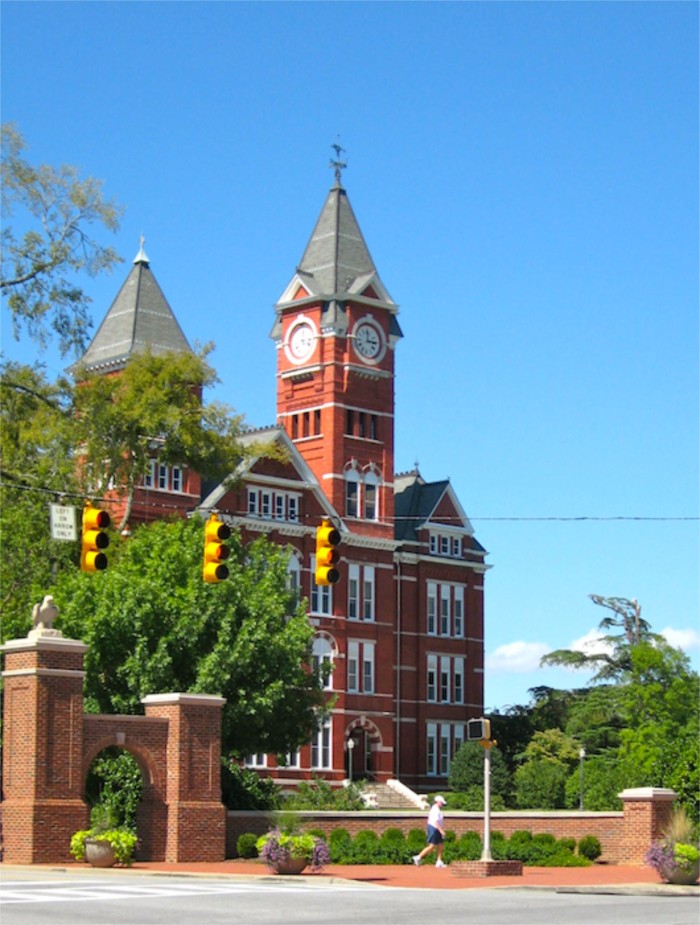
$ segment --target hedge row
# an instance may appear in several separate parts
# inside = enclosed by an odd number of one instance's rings
[[[490,843],[491,855],[494,860],[510,859],[522,861],[524,865],[566,867],[587,866],[601,854],[600,842],[593,836],[586,836],[577,842],[572,838],[556,839],[553,835],[544,833],[533,836],[531,831],[515,831],[509,839],[499,832],[491,832]],[[406,835],[398,828],[389,828],[379,836],[372,830],[359,831],[353,838],[345,828],[334,828],[327,839],[332,864],[406,864],[426,846],[425,830],[413,829]],[[482,839],[477,832],[468,832],[458,837],[454,832],[447,830],[443,858],[447,864],[453,861],[480,860],[483,851]],[[248,832],[239,837],[237,844],[238,857],[253,858],[257,856],[255,845],[257,837]],[[313,829],[309,832],[325,839],[324,833]],[[429,855],[425,863],[433,863],[433,858]]]

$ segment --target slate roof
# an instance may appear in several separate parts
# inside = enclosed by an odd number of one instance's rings
[[[122,368],[131,355],[143,352],[149,347],[155,356],[167,353],[193,352],[177,320],[151,270],[149,259],[141,246],[130,272],[81,360],[69,368],[70,373],[82,367],[88,372],[108,372]]]
[[[380,278],[350,203],[346,191],[339,182],[330,190],[300,262],[284,293],[289,293],[295,279],[307,290],[312,298],[323,300],[326,304],[324,323],[335,323],[338,312],[343,313],[345,300],[360,296],[370,286],[378,293],[379,301],[392,311],[390,322],[392,336],[401,337],[402,333],[395,315],[398,309]],[[279,313],[271,337],[280,336]],[[286,302],[284,295],[276,308]]]
[[[400,542],[416,542],[418,538],[417,531],[429,521],[441,500],[446,494],[450,494],[458,512],[462,509],[452,489],[449,479],[427,483],[416,469],[411,472],[399,474],[395,478],[395,539]],[[453,525],[469,532],[469,548],[475,552],[486,552],[473,535],[472,527],[466,515],[461,515],[460,522]]]

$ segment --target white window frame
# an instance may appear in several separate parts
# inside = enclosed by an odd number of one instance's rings
[[[375,621],[375,570],[374,566],[365,565],[363,568],[363,576],[362,587],[363,591],[362,600],[362,616],[365,621]]]
[[[331,590],[332,586],[328,585],[318,585],[315,580],[316,568],[316,558],[314,554],[311,560],[311,594],[310,607],[312,613],[327,616],[332,616],[332,595]]]
[[[347,655],[347,688],[348,692],[359,693],[359,642],[355,641],[349,641]]]
[[[452,557],[457,558],[462,558],[462,537],[452,537]]]
[[[465,598],[463,586],[456,586],[454,589],[453,614],[453,629],[455,637],[464,637],[465,633],[465,628],[464,613],[465,615],[464,602]]]
[[[464,681],[465,677],[464,670],[464,663],[465,661],[463,657],[453,657],[453,702],[457,704],[464,704]]]
[[[451,657],[442,655],[440,659],[439,698],[440,703],[451,703]]]
[[[311,747],[311,768],[319,770],[330,770],[332,767],[332,727],[331,718],[329,717],[322,722],[312,740]]]
[[[315,672],[322,670],[323,689],[327,691],[333,690],[333,648],[329,640],[324,636],[316,636],[313,641],[312,648],[312,665]]]
[[[356,519],[360,517],[360,481],[358,473],[352,469],[345,473],[345,516]],[[352,493],[354,489],[354,497]]]
[[[426,774],[429,776],[437,776],[437,723],[426,723]]]
[[[267,768],[267,755],[263,753],[256,753],[254,754],[250,754],[246,756],[244,763],[246,767],[257,768]]]
[[[451,589],[449,585],[443,585],[440,585],[440,634],[446,636],[450,636],[450,595]]]
[[[373,642],[363,642],[362,647],[362,685],[363,693],[372,694],[375,692],[375,646]]]
[[[427,654],[427,661],[426,684],[426,701],[432,703],[437,703],[438,683],[438,656],[433,654]]]
[[[297,522],[299,519],[299,497],[296,495],[287,495],[287,520],[291,522]]]
[[[262,491],[261,493],[260,512],[263,519],[271,519],[273,510],[272,505],[272,493],[268,491]]]
[[[359,608],[360,569],[358,564],[351,563],[348,567],[348,620],[359,620],[360,609]]]
[[[168,480],[169,474],[167,465],[163,463],[159,463],[157,469],[157,484],[158,490],[168,490]]]
[[[171,488],[173,492],[182,493],[183,489],[183,469],[179,466],[172,466],[171,471]]]
[[[148,469],[144,476],[144,486],[147,488],[155,488],[156,482],[156,459],[150,458],[148,465]]]
[[[438,586],[436,582],[427,582],[427,631],[429,635],[437,635],[437,614]]]
[[[285,502],[286,498],[283,493],[276,493],[274,496],[274,518],[280,520],[285,520]]]
[[[247,512],[248,516],[258,517],[259,508],[259,494],[258,489],[248,488],[248,499]]]
[[[451,735],[451,728],[449,724],[440,724],[440,742],[439,765],[439,772],[441,776],[449,775],[450,761]]]

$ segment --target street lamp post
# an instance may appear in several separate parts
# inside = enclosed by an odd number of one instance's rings
[[[584,811],[584,760],[586,756],[586,750],[582,746],[579,751],[580,767],[580,791],[579,810]]]
[[[353,750],[355,746],[355,742],[353,738],[349,738],[347,742],[348,756],[348,769],[349,779],[351,783],[353,779]]]

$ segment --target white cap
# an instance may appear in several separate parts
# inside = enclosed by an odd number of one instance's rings
[[[443,805],[446,805],[446,801],[444,797],[440,795],[436,795],[438,796],[435,796],[434,801],[435,803],[439,803]]]

